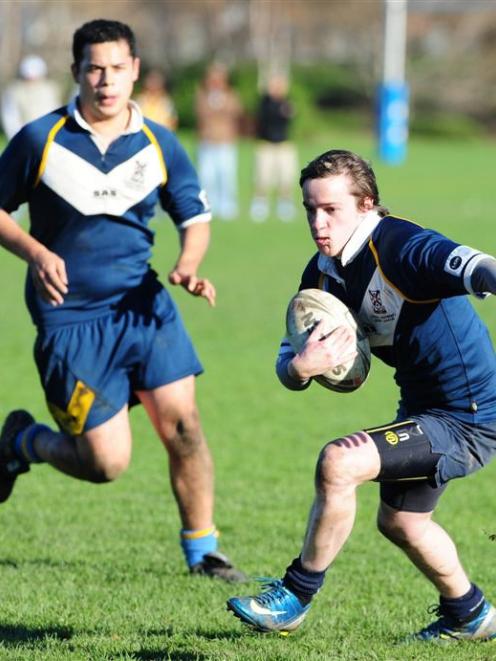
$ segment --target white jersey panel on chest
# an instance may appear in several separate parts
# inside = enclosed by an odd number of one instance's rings
[[[121,215],[145,198],[163,182],[163,172],[157,152],[153,145],[147,146],[122,163],[106,173],[59,144],[54,143],[50,146],[45,169],[42,176],[42,182],[84,215],[96,215],[100,214]]]
[[[393,346],[396,327],[405,299],[400,293],[387,283],[378,268],[376,268],[367,286],[358,315],[360,322],[368,337],[371,347]]]

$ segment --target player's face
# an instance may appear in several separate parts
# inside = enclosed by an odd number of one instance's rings
[[[113,120],[128,112],[128,103],[133,90],[133,86],[139,75],[139,59],[132,57],[128,44],[124,39],[113,42],[108,42],[86,45],[83,54],[78,70],[72,69],[76,81],[80,86],[79,101],[83,115],[88,122],[97,121]]]
[[[303,185],[303,201],[312,237],[320,253],[332,257],[339,256],[349,239],[363,219],[364,215],[373,205],[371,198],[367,198],[361,205],[356,197],[350,191],[351,181],[347,175],[341,174],[323,178],[306,180]]]

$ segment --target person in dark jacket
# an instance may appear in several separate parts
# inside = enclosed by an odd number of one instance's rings
[[[251,206],[251,219],[256,222],[263,222],[268,218],[270,211],[270,198],[273,193],[276,199],[276,216],[283,221],[292,221],[295,214],[295,207],[293,201],[293,188],[298,166],[297,147],[290,141],[290,130],[294,112],[294,108],[288,97],[288,82],[285,76],[277,74],[270,78],[265,92],[260,100],[257,116],[257,143],[255,153],[255,170],[254,195]]]

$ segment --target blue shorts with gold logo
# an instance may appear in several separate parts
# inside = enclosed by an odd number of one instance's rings
[[[38,335],[34,349],[34,355],[50,412],[62,430],[71,435],[78,435],[103,423],[119,412],[126,403],[137,403],[133,392],[143,390],[151,390],[188,376],[200,374],[203,370],[175,304],[167,291],[160,286],[154,290],[143,291],[127,300],[109,313],[92,320],[44,330]]]

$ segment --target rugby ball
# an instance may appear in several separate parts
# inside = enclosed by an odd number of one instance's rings
[[[326,323],[326,329],[330,332],[339,326],[348,326],[355,332],[358,352],[355,358],[338,366],[321,375],[312,378],[321,385],[336,392],[351,392],[359,388],[366,380],[370,369],[371,355],[369,342],[351,310],[341,301],[330,293],[317,289],[305,289],[298,292],[289,303],[286,316],[286,326],[287,338],[296,354],[302,349],[308,337],[317,324],[323,319]]]

